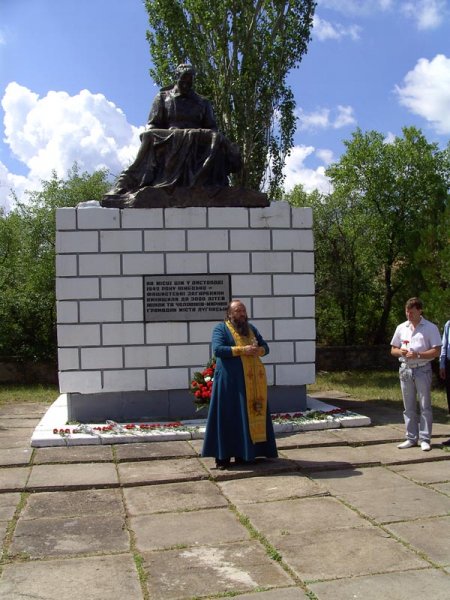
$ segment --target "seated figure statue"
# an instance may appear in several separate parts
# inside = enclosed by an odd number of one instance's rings
[[[102,204],[112,206],[114,201],[131,195],[133,199],[138,191],[148,187],[152,188],[153,198],[155,188],[170,195],[178,188],[209,188],[213,195],[217,189],[229,186],[229,174],[238,171],[241,167],[241,157],[239,147],[227,139],[218,129],[211,103],[193,90],[195,72],[192,66],[182,63],[176,70],[176,83],[160,90],[152,105],[145,131],[141,135],[141,145],[135,161],[121,173],[114,187],[104,198]]]

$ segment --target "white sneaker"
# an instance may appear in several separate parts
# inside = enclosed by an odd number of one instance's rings
[[[398,445],[397,448],[400,449],[405,449],[413,447],[417,445],[416,442],[414,442],[410,440],[406,440]]]
[[[426,441],[422,441],[420,444],[422,451],[430,451],[431,449],[431,445],[427,442]]]

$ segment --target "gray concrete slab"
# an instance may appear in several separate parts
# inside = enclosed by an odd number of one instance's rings
[[[34,417],[23,416],[19,418],[16,416],[10,416],[6,417],[2,416],[4,417],[0,417],[0,429],[24,429],[28,430],[30,428],[35,426],[36,418]]]
[[[255,504],[240,505],[239,510],[246,516],[255,527],[276,545],[279,539],[301,539],[307,534],[315,531],[332,530],[336,531],[345,528],[369,528],[373,526],[366,520],[362,518],[355,512],[334,498],[330,497],[317,497],[286,500]],[[311,515],[311,518],[304,518],[305,515]],[[340,534],[336,534],[337,540]]]
[[[19,447],[17,448],[7,448],[9,449],[0,448],[0,466],[23,466],[29,464],[32,453],[31,447],[23,448],[25,447]]]
[[[330,446],[341,445],[344,443],[341,438],[337,437],[338,428],[331,430],[325,430],[309,431],[286,434],[281,434],[276,437],[277,449],[284,449],[302,447],[307,447]]]
[[[13,467],[9,468],[0,468],[0,492],[5,491],[24,491],[26,483],[31,471],[31,467]]]
[[[217,469],[215,465],[215,459],[208,457],[200,459],[212,478],[218,481],[233,479],[239,479],[247,477],[265,476],[288,472],[299,471],[296,461],[294,461],[281,456],[279,458],[273,459],[257,458],[255,462],[242,465],[237,465],[232,462],[230,467],[224,470]]]
[[[61,492],[43,492],[31,494],[28,498],[26,505],[20,516],[20,521],[25,520],[43,518],[49,518],[74,517],[90,515],[105,516],[113,514],[124,515],[124,508],[120,489],[94,489],[90,490]]]
[[[193,457],[188,459],[176,459],[153,461],[122,463],[118,465],[118,472],[121,485],[125,486],[142,485],[166,482],[167,483],[173,483],[181,481],[207,479],[208,475],[206,471],[198,460]]]
[[[0,519],[0,545],[1,545],[7,532],[8,526],[8,521],[1,521]]]
[[[409,544],[416,550],[424,554],[435,563],[444,566],[450,566],[450,517],[446,516],[441,518],[423,519],[416,520],[409,522],[397,523],[388,525],[387,529]]]
[[[0,418],[8,417],[15,418],[19,416],[23,416],[27,418],[33,418],[39,421],[51,405],[46,403],[20,402],[10,402],[12,403],[0,405]]]
[[[14,432],[10,432],[0,431],[0,449],[21,448],[26,449],[30,448],[31,441],[31,437],[34,430],[30,430],[23,434],[18,435]]]
[[[196,510],[200,509],[224,507],[228,505],[227,501],[216,486],[211,481],[197,481],[195,482],[177,483],[157,485],[130,487],[123,490],[127,512],[131,516],[164,512],[171,512],[185,510]]]
[[[361,527],[324,530],[315,530],[304,533],[300,536],[287,536],[277,539],[276,548],[281,552],[283,559],[303,581],[307,581],[365,575],[377,573],[429,567],[429,563],[421,558],[398,542],[376,527]]]
[[[67,463],[100,462],[113,462],[112,446],[93,445],[91,446],[66,446],[42,448],[35,449],[33,464]]]
[[[249,540],[250,536],[249,532],[239,521],[236,515],[229,508],[220,508],[190,512],[168,513],[162,513],[155,515],[144,515],[130,518],[130,527],[135,533],[136,548],[142,552],[160,549],[184,546],[188,547],[193,546],[212,545]]]
[[[404,437],[399,431],[399,430],[389,425],[383,425],[379,426],[350,428],[344,428],[340,429],[335,432],[335,437],[349,444],[363,444],[397,441],[403,441]]]
[[[369,467],[365,468],[359,468],[328,471],[320,471],[307,473],[312,480],[317,482],[327,489],[330,493],[335,494],[363,491],[370,491],[373,489],[397,488],[402,487],[409,487],[410,482],[391,470],[384,467]]]
[[[21,497],[20,493],[15,492],[13,493],[6,493],[0,494],[0,521],[7,521],[13,518],[16,508],[19,502]]]
[[[9,551],[10,555],[23,554],[31,558],[58,557],[80,554],[87,554],[125,552],[129,550],[129,535],[125,527],[124,517],[109,514],[106,522],[104,516],[94,516],[67,518],[45,518],[29,520],[23,520],[19,519]]]
[[[450,482],[446,483],[440,484],[433,484],[429,487],[431,487],[442,493],[446,494],[450,496]]]
[[[342,491],[337,494],[353,507],[369,517],[381,523],[386,523],[403,520],[445,515],[450,513],[450,498],[433,490],[411,483],[410,485],[396,488],[374,489],[370,491],[350,492]]]
[[[398,473],[407,478],[420,483],[438,483],[450,481],[450,463],[445,461],[440,461],[436,462],[431,462],[415,464],[397,465],[391,466],[390,469],[397,473]]]
[[[435,436],[440,437],[444,437],[449,438],[450,436],[450,422],[444,423],[440,423],[434,422],[433,425],[432,429],[432,433],[433,437]]]
[[[161,458],[167,459],[183,457],[196,456],[196,453],[190,445],[185,441],[173,441],[171,442],[153,442],[143,443],[123,444],[115,446],[117,460],[122,461],[134,461]]]
[[[27,490],[32,491],[37,491],[69,489],[80,489],[92,487],[111,487],[118,486],[118,478],[115,465],[108,463],[87,463],[85,464],[67,464],[45,465],[37,465],[33,467],[27,486]]]
[[[270,559],[257,541],[250,541],[214,546],[203,546],[172,550],[161,552],[144,553],[144,567],[148,575],[148,589],[152,600],[185,600],[200,596],[211,596],[233,592],[255,591],[259,588],[287,586],[294,583],[277,562]]]
[[[133,559],[127,554],[105,556],[60,560],[21,562],[4,565],[0,584],[0,600],[28,600],[32,599],[47,600],[60,600],[64,597],[76,599],[93,600],[142,600],[142,593]]]
[[[234,596],[234,600],[306,600],[309,598],[302,589],[298,587],[287,588],[277,588],[269,591],[252,593]]]
[[[352,466],[359,466],[369,464],[379,464],[379,459],[364,447],[358,448],[347,446],[306,448],[287,450],[282,451],[283,456],[298,463],[299,468],[306,470],[318,470],[322,469],[326,470],[348,468]]]
[[[234,504],[239,505],[253,503],[267,502],[289,498],[299,498],[313,496],[323,495],[328,493],[326,489],[303,474],[298,472],[294,472],[286,475],[269,475],[262,477],[255,477],[217,482],[224,495]]]
[[[436,600],[449,600],[449,577],[443,572],[437,569],[426,569],[393,573],[379,574],[325,582],[314,583],[307,585],[320,600],[380,600],[384,599],[395,600],[406,600],[426,598]]]
[[[438,460],[446,460],[450,459],[450,454],[437,447],[428,452],[423,452],[420,447],[415,447],[405,450],[399,450],[396,443],[392,444],[386,443],[353,447],[345,446],[330,448],[309,448],[288,450],[282,451],[282,455],[298,462],[300,468],[305,470],[338,469],[354,466],[374,465],[378,464],[387,465],[402,464],[418,462],[432,462]]]

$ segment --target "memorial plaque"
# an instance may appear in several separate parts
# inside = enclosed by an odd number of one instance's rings
[[[189,321],[212,320],[223,320],[225,311],[231,299],[231,282],[229,274],[210,274],[208,275],[160,275],[144,276],[144,317],[146,322],[157,321]]]

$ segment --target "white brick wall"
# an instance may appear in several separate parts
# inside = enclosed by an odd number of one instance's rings
[[[85,393],[178,389],[187,389],[193,371],[203,366],[210,357],[210,340],[214,322],[165,322],[144,323],[143,292],[143,275],[159,274],[231,273],[232,296],[245,301],[252,320],[271,346],[271,353],[264,359],[269,385],[304,385],[313,382],[315,374],[314,263],[311,208],[291,208],[287,203],[277,202],[266,208],[222,208],[110,209],[87,206],[57,210],[57,277],[58,351],[61,391]]]

